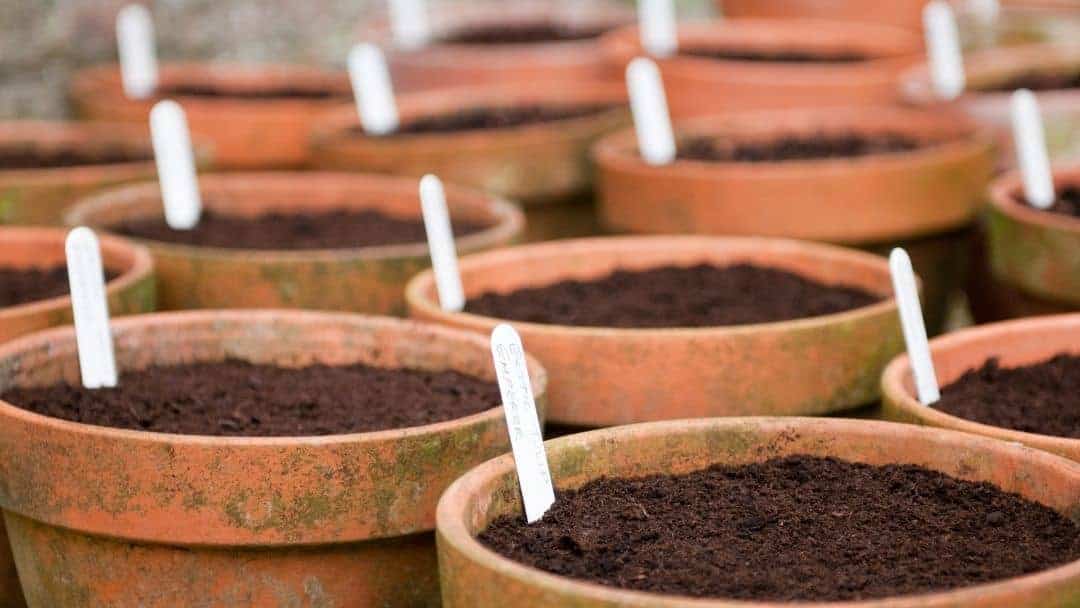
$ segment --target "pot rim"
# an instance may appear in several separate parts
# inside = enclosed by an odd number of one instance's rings
[[[883,399],[903,413],[935,426],[1027,445],[1058,454],[1080,449],[1080,439],[1071,438],[1020,431],[977,422],[949,414],[930,406],[923,406],[907,387],[907,379],[911,376],[909,359],[906,352],[891,360],[882,374],[881,386]],[[1049,327],[1061,327],[1065,329],[1073,329],[1080,335],[1080,313],[1032,317],[966,328],[932,339],[929,344],[932,357],[984,339],[989,336],[1005,335],[1025,330],[1037,330]]]
[[[1034,225],[1053,230],[1080,235],[1080,218],[1047,211],[1038,210],[1020,202],[1018,197],[1023,195],[1023,184],[1021,174],[1017,171],[1011,171],[995,180],[990,188],[990,203],[993,208],[1016,222]],[[1075,161],[1068,163],[1061,163],[1052,167],[1052,174],[1056,186],[1069,185],[1080,186],[1080,165]]]
[[[106,297],[112,297],[153,274],[154,268],[152,256],[147,248],[130,240],[99,231],[95,231],[101,247],[103,259],[109,255],[105,251],[110,250],[116,254],[128,253],[132,258],[131,266],[105,285]],[[0,226],[0,235],[6,243],[54,244],[62,250],[69,230],[65,228],[37,226],[16,226]],[[0,308],[0,322],[10,319],[50,313],[71,307],[70,293],[46,299],[33,301],[14,306]],[[0,263],[4,260],[0,253]]]
[[[35,413],[0,399],[0,419],[11,418],[36,426],[50,427],[64,433],[151,444],[251,448],[255,447],[322,446],[398,440],[438,434],[503,416],[502,405],[467,416],[425,425],[376,431],[317,436],[290,436],[244,437],[152,432],[75,422]],[[113,319],[109,324],[113,329],[154,325],[175,329],[202,318],[244,323],[252,325],[298,320],[350,322],[356,328],[372,325],[395,326],[407,332],[412,328],[422,328],[462,343],[470,343],[479,348],[488,348],[484,338],[471,333],[409,320],[380,316],[292,309],[234,309],[150,313]],[[41,331],[0,344],[0,362],[28,348],[61,338],[68,342],[74,339],[73,327],[65,326]],[[537,360],[526,352],[527,367],[537,395],[545,395],[547,386],[547,372]]]
[[[556,575],[506,558],[479,543],[466,526],[468,500],[491,480],[514,472],[513,455],[504,455],[480,465],[454,482],[441,496],[436,513],[438,543],[451,545],[470,561],[527,585],[547,589],[557,589],[584,599],[634,607],[701,608],[920,608],[961,606],[985,593],[1010,588],[1021,581],[1031,584],[1047,583],[1071,577],[1080,577],[1080,560],[1031,574],[952,590],[866,600],[823,602],[766,602],[712,598],[697,598],[621,589]],[[751,425],[761,428],[804,429],[829,429],[843,433],[862,433],[902,428],[907,433],[937,437],[950,443],[998,453],[1022,453],[1025,459],[1044,462],[1047,467],[1072,469],[1080,476],[1080,465],[1055,455],[1015,444],[955,431],[880,421],[818,418],[736,417],[730,418],[690,419],[644,423],[599,430],[563,437],[545,442],[549,452],[561,449],[588,445],[631,433],[658,436],[680,431],[713,430]]]
[[[59,140],[68,141],[73,148],[85,148],[84,139],[107,133],[109,138],[130,151],[141,144],[150,152],[150,136],[145,130],[125,123],[52,121],[44,120],[11,120],[0,122],[0,147],[14,143],[36,140],[39,133],[51,133]],[[100,179],[102,174],[123,173],[142,170],[150,174],[155,168],[155,162],[151,155],[149,159],[50,167],[35,167],[12,169],[0,169],[0,184],[33,181],[65,181],[78,182],[90,179]]]
[[[228,248],[179,244],[120,235],[127,239],[156,251],[175,256],[237,260],[257,258],[261,264],[339,261],[343,259],[370,260],[425,257],[429,255],[427,242],[362,247],[297,250]],[[288,181],[341,180],[352,186],[358,185],[376,190],[396,190],[417,187],[418,181],[410,177],[334,171],[267,171],[205,175],[199,177],[200,189],[226,187],[230,184],[254,181],[274,184]],[[494,221],[488,228],[454,239],[459,253],[487,248],[522,233],[525,225],[525,214],[516,206],[501,198],[472,189],[448,184],[445,189],[450,207],[458,199],[469,199],[474,202],[485,201]],[[107,190],[77,201],[65,212],[64,223],[71,227],[86,221],[86,216],[116,203],[132,201],[148,197],[161,198],[157,182],[141,182]],[[89,223],[97,230],[110,234],[109,226]],[[419,201],[415,217],[420,218]]]
[[[410,309],[420,311],[424,318],[435,319],[440,323],[468,327],[474,331],[486,329],[499,323],[507,323],[522,331],[544,336],[613,337],[658,340],[705,336],[717,339],[738,335],[766,332],[786,332],[805,329],[814,329],[838,323],[856,322],[898,310],[895,298],[890,294],[874,304],[838,313],[790,320],[729,326],[657,328],[620,328],[596,326],[576,326],[527,322],[486,316],[466,312],[452,313],[444,311],[431,295],[434,290],[434,273],[430,268],[413,277],[406,286],[405,297]],[[459,265],[463,273],[470,265],[495,260],[504,265],[520,257],[542,257],[566,252],[570,248],[618,250],[629,249],[636,245],[698,246],[732,244],[755,245],[784,245],[820,256],[830,256],[848,263],[876,267],[888,277],[888,265],[885,259],[873,254],[827,244],[770,237],[722,237],[691,235],[660,235],[651,236],[592,237],[518,246],[478,253],[462,258]]]

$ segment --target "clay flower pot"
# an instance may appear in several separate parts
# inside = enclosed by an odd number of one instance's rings
[[[201,247],[135,239],[151,251],[158,271],[160,303],[163,309],[219,308],[298,308],[353,311],[381,314],[404,313],[403,289],[409,278],[430,265],[427,243],[356,248],[294,251],[233,249]],[[372,209],[392,215],[421,218],[416,180],[390,177],[332,173],[266,173],[203,176],[200,180],[204,207],[227,215],[256,216],[274,212],[310,213],[340,209]],[[486,223],[491,227],[457,239],[459,253],[473,252],[510,243],[521,233],[524,223],[521,212],[509,204],[466,189],[448,188],[448,204],[454,217]],[[164,216],[159,187],[155,182],[123,187],[85,199],[73,207],[66,219],[70,225],[85,224],[105,230],[123,220]]]
[[[553,481],[561,489],[577,488],[602,476],[621,477],[687,473],[716,464],[747,464],[790,455],[829,457],[874,465],[903,463],[925,467],[961,479],[988,482],[1072,516],[1080,502],[1080,466],[1043,452],[967,434],[873,421],[755,418],[662,422],[589,432],[546,442]],[[998,608],[1067,606],[1080,592],[1080,561],[1005,581],[937,593],[904,596],[879,600],[826,603],[772,603],[689,598],[625,590],[574,580],[528,567],[501,556],[480,544],[474,537],[498,516],[522,512],[513,459],[506,455],[481,465],[451,485],[440,501],[437,514],[437,530],[444,608],[483,606],[515,606],[521,608],[754,608],[809,607],[882,608]]]
[[[326,110],[351,98],[351,91],[346,75],[295,65],[246,66],[193,63],[163,65],[160,69],[160,86],[163,97],[175,99],[184,107],[193,136],[211,145],[216,165],[224,169],[295,168],[304,166],[308,160],[308,137],[314,118]],[[70,95],[77,113],[85,119],[146,123],[151,106],[159,99],[131,100],[123,94],[119,69],[115,64],[86,69],[76,75],[71,86]],[[192,94],[191,88],[211,88],[220,94]],[[187,88],[188,92],[168,93],[175,88]]]
[[[438,587],[432,529],[437,498],[452,481],[473,466],[509,450],[509,439],[501,407],[447,422],[404,429],[318,437],[237,438],[156,433],[108,428],[46,417],[0,402],[0,472],[4,481],[0,501],[30,607],[119,605],[161,607],[221,604],[230,605],[436,606]],[[495,380],[486,338],[391,319],[294,311],[217,311],[143,316],[113,323],[120,370],[182,363],[220,361],[227,356],[265,364],[294,365],[316,362],[338,365],[360,362],[374,366],[456,371]],[[7,344],[0,351],[0,387],[78,380],[74,332],[62,328]],[[530,359],[534,387],[543,396],[545,372]]]
[[[650,166],[640,158],[635,134],[629,130],[605,138],[593,148],[599,170],[601,223],[609,230],[634,233],[778,236],[862,247],[885,253],[895,245],[909,247],[924,283],[929,322],[936,327],[943,320],[947,299],[962,275],[966,228],[971,224],[993,169],[992,137],[967,122],[927,112],[879,107],[750,112],[696,119],[677,125],[681,138],[693,136],[733,140],[765,141],[793,134],[895,134],[934,144],[912,151],[847,158],[770,162],[723,162],[680,160],[665,166]]]
[[[931,88],[927,67],[923,65],[911,69],[901,76],[901,87],[904,98],[908,103],[941,111],[945,108],[966,114],[978,122],[995,129],[999,137],[1000,163],[1006,167],[1016,166],[1015,153],[1011,135],[1010,100],[1011,91],[988,91],[1016,77],[1034,72],[1073,69],[1080,64],[1080,45],[1049,45],[1027,45],[978,51],[965,56],[967,91],[953,102],[944,103],[937,99]],[[1076,89],[1036,90],[1044,123],[1048,149],[1052,157],[1058,160],[1080,158],[1080,92]]]
[[[925,3],[923,0],[891,0],[887,2],[867,3],[860,0],[716,0],[716,5],[725,18],[743,18],[747,17],[777,19],[793,18],[798,19],[806,18],[851,21],[892,25],[915,30],[922,30],[921,12]]]
[[[318,122],[313,135],[313,162],[318,168],[410,175],[436,174],[448,182],[473,187],[528,205],[556,202],[588,193],[592,183],[592,169],[587,150],[597,138],[629,123],[625,89],[619,84],[582,84],[569,90],[544,86],[504,86],[454,89],[399,95],[397,101],[402,126],[420,117],[447,115],[472,108],[540,105],[552,107],[610,105],[610,109],[584,116],[507,128],[462,130],[448,132],[367,137],[361,133],[355,107],[343,107]]]
[[[672,117],[682,118],[712,114],[724,111],[806,107],[871,105],[890,103],[897,99],[895,77],[915,60],[921,49],[921,39],[917,34],[902,29],[876,25],[810,20],[729,19],[715,22],[680,24],[678,37],[680,50],[717,48],[757,52],[799,51],[814,54],[856,52],[868,58],[863,62],[787,62],[719,59],[679,54],[659,61]],[[606,53],[613,65],[623,68],[633,58],[643,54],[637,27],[626,27],[606,35],[603,41]]]
[[[888,298],[876,304],[837,314],[775,323],[709,328],[655,329],[626,329],[567,326],[512,322],[530,351],[543,361],[551,376],[549,420],[562,424],[581,426],[608,426],[654,420],[729,415],[766,414],[784,415],[819,414],[853,408],[877,400],[877,377],[887,361],[903,347],[887,264],[877,256],[818,244],[755,238],[629,237],[572,240],[511,248],[462,258],[460,268],[467,299],[489,291],[505,292],[567,280],[597,278],[618,269],[641,270],[668,265],[749,263],[786,270],[821,282],[851,285]],[[406,295],[412,317],[486,333],[500,320],[467,313],[446,313],[438,306],[432,273],[423,273],[408,284]]]
[[[155,274],[153,262],[147,249],[124,239],[99,234],[102,260],[106,269],[118,275],[105,286],[112,317],[153,311],[155,307]],[[0,227],[0,267],[31,268],[62,266],[66,264],[64,245],[67,231],[58,228]],[[0,309],[0,344],[19,336],[47,328],[72,323],[70,296],[63,296]]]
[[[55,122],[11,121],[0,123],[0,156],[17,155],[43,159],[52,158],[59,165],[18,168],[3,168],[0,161],[0,224],[60,224],[64,209],[73,201],[101,188],[135,180],[153,178],[155,170],[148,132],[145,128],[112,124],[86,124]],[[86,160],[96,156],[92,164]]]
[[[939,385],[945,386],[955,381],[968,370],[981,367],[989,358],[998,357],[1003,368],[1031,365],[1062,352],[1075,352],[1080,335],[1080,315],[1072,314],[1018,320],[969,328],[932,340],[930,345]],[[882,376],[883,412],[888,419],[910,423],[962,431],[1026,445],[1080,461],[1080,440],[1018,431],[967,420],[921,404],[917,399],[907,356],[903,355],[891,362]]]

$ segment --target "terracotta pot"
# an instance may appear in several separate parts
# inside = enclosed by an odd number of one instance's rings
[[[941,103],[932,92],[926,66],[918,66],[901,75],[902,94],[909,104],[931,108],[935,111],[958,111],[995,130],[999,140],[1000,164],[1005,167],[1016,166],[1014,146],[1011,139],[1010,92],[981,91],[1019,75],[1037,70],[1065,69],[1080,64],[1080,45],[1027,45],[979,51],[965,56],[968,91],[953,102]],[[1037,91],[1050,155],[1059,160],[1080,158],[1080,93],[1075,89]]]
[[[874,465],[907,464],[925,467],[960,479],[988,482],[1046,505],[1072,518],[1080,501],[1080,465],[1036,450],[960,433],[873,421],[804,419],[738,418],[663,422],[596,431],[546,442],[552,476],[558,488],[576,488],[602,476],[623,477],[692,472],[715,464],[747,464],[790,455],[832,457]],[[504,558],[480,544],[474,537],[498,516],[522,512],[513,460],[508,455],[483,464],[452,484],[438,504],[437,531],[444,608],[483,606],[610,608],[974,608],[1058,607],[1071,605],[1080,592],[1080,561],[1005,581],[944,592],[866,601],[826,603],[782,603],[697,599],[618,589],[550,574]]]
[[[860,0],[716,0],[716,5],[725,18],[734,18],[803,19],[807,18],[863,22],[891,25],[921,31],[922,27],[921,12],[925,3],[923,0],[891,0],[887,2],[864,2]]]
[[[583,29],[608,30],[634,21],[634,12],[623,3],[578,0],[561,6],[546,2],[489,2],[451,3],[442,7],[432,6],[433,43],[421,49],[394,48],[385,24],[377,24],[363,38],[381,40],[389,48],[388,59],[396,89],[407,91],[481,85],[513,85],[519,87],[554,87],[565,90],[581,85],[602,81],[621,82],[622,76],[607,63],[601,51],[598,37],[579,40],[506,44],[469,44],[442,40],[468,28],[498,25],[521,26],[552,23],[570,25]]]
[[[446,181],[473,187],[528,205],[565,201],[589,192],[592,184],[592,168],[587,152],[596,139],[631,122],[623,86],[603,84],[583,84],[570,90],[548,87],[491,87],[456,89],[400,95],[397,101],[402,124],[419,117],[452,113],[474,107],[499,107],[540,104],[553,106],[611,104],[613,109],[587,116],[504,129],[487,129],[428,134],[369,137],[360,134],[355,107],[343,107],[318,122],[313,135],[313,162],[318,168],[411,175],[436,174]]]
[[[105,286],[111,315],[115,317],[153,311],[155,307],[155,272],[150,253],[144,248],[124,239],[99,234],[102,259],[105,268],[120,274]],[[0,267],[28,268],[61,266],[66,264],[64,245],[67,231],[60,228],[0,227]],[[72,322],[70,296],[63,296],[0,309],[0,344],[25,334]]]
[[[933,325],[942,321],[947,298],[962,278],[966,228],[971,224],[994,166],[991,136],[965,121],[926,112],[886,107],[869,108],[815,109],[734,113],[686,121],[677,125],[680,138],[694,136],[757,140],[798,133],[896,133],[923,140],[946,140],[941,144],[910,152],[857,158],[760,163],[679,161],[666,166],[649,166],[639,157],[635,133],[626,130],[603,139],[593,148],[599,174],[601,222],[611,231],[645,233],[779,236],[863,247],[886,254],[895,245],[918,247],[917,270],[926,282],[926,306]]]
[[[182,245],[136,239],[151,250],[158,270],[160,305],[165,309],[222,308],[298,308],[353,311],[377,314],[404,313],[403,289],[408,279],[431,264],[426,243],[357,248],[297,251],[230,249]],[[339,209],[374,209],[397,216],[421,217],[417,183],[414,179],[337,173],[257,173],[204,176],[199,180],[205,207],[230,215],[255,216],[273,212],[309,213]],[[447,189],[451,212],[455,217],[489,223],[492,227],[456,240],[460,254],[508,244],[521,234],[524,224],[521,212],[509,204],[466,189]],[[65,218],[70,225],[83,224],[106,229],[124,219],[164,216],[158,184],[145,182],[102,193],[77,203]]]
[[[667,265],[754,263],[791,271],[820,281],[857,286],[888,298],[878,304],[834,315],[785,322],[713,328],[655,329],[588,328],[513,322],[528,349],[544,362],[552,377],[549,419],[558,424],[599,427],[662,419],[753,414],[800,415],[841,411],[874,401],[878,397],[877,379],[886,362],[903,347],[887,264],[877,256],[818,244],[757,238],[627,237],[572,240],[506,249],[462,258],[460,268],[467,298],[492,290],[503,292],[570,279],[585,280],[604,276],[617,269],[639,270]],[[442,312],[437,303],[432,274],[423,273],[408,284],[406,295],[412,317],[488,333],[500,320],[471,314]]]
[[[436,500],[449,483],[473,466],[509,450],[508,434],[500,407],[453,421],[406,429],[322,437],[234,438],[165,434],[107,428],[48,418],[0,402],[0,499],[27,600],[31,608],[59,606],[238,606],[437,607],[438,586],[432,533]],[[113,327],[121,370],[234,357],[254,362],[286,365],[362,363],[418,369],[450,369],[494,380],[487,339],[392,319],[293,311],[215,311],[144,316],[118,321]],[[74,332],[64,329],[42,333],[0,347],[0,387],[78,380]],[[531,360],[533,382],[540,395],[544,395],[544,370]]]
[[[872,58],[866,61],[851,63],[790,63],[763,61],[722,60],[682,55],[659,61],[672,117],[684,118],[737,110],[780,109],[803,107],[877,105],[895,101],[898,97],[894,78],[916,60],[921,48],[921,38],[913,32],[886,26],[812,20],[729,19],[715,22],[679,24],[679,48],[716,47],[759,51],[804,50],[811,52],[856,51]],[[612,64],[621,68],[643,52],[637,27],[626,27],[606,35],[602,43]]]
[[[306,165],[309,157],[308,136],[316,115],[351,98],[351,91],[346,75],[297,65],[246,66],[194,63],[190,64],[165,64],[160,69],[160,87],[217,85],[229,90],[250,93],[284,87],[294,87],[326,92],[332,95],[325,99],[246,98],[237,96],[171,96],[184,107],[193,136],[211,144],[216,166],[227,169],[297,168]],[[123,94],[118,66],[108,65],[86,69],[76,74],[71,86],[70,95],[77,114],[86,119],[146,123],[151,106],[159,99],[130,100]]]
[[[1018,320],[969,328],[932,340],[930,345],[939,384],[944,387],[955,381],[968,370],[980,367],[990,358],[998,357],[1003,368],[1023,366],[1046,360],[1061,352],[1077,352],[1077,344],[1080,339],[1080,315],[1072,314]],[[1080,440],[1017,431],[967,420],[921,404],[916,398],[907,355],[902,355],[891,362],[882,376],[883,414],[893,420],[962,431],[1026,445],[1080,461]]]
[[[96,150],[121,151],[133,159],[128,161],[66,167],[14,169],[0,169],[0,224],[60,224],[63,210],[73,201],[101,188],[135,180],[152,178],[156,172],[150,147],[149,134],[144,127],[110,124],[85,124],[57,122],[9,121],[0,123],[0,150],[24,150],[28,152],[54,150],[71,150],[77,153],[91,153]]]

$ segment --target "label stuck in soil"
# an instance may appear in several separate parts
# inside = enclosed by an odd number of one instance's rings
[[[649,165],[664,165],[673,161],[677,153],[669,110],[660,72],[655,62],[645,58],[636,58],[627,66],[626,77],[633,118],[640,154]]]
[[[442,309],[449,312],[460,312],[464,307],[465,299],[459,271],[457,254],[442,181],[433,175],[425,175],[420,182],[420,194],[423,217],[438,295]]]
[[[669,57],[677,52],[678,48],[677,16],[673,0],[638,0],[638,19],[642,48],[653,57],[662,58]]]
[[[158,84],[158,70],[156,52],[154,27],[151,14],[147,8],[138,4],[131,4],[124,7],[117,13],[116,28],[122,85],[126,96],[131,99],[145,99],[152,96]]]
[[[945,0],[934,0],[925,5],[923,12],[923,20],[932,86],[939,98],[950,101],[961,95],[966,88],[966,78],[958,27],[952,7]]]
[[[1047,150],[1043,125],[1038,102],[1031,90],[1022,89],[1014,92],[1011,99],[1011,114],[1013,134],[1017,157],[1019,161],[1026,200],[1031,206],[1044,210],[1049,208],[1055,203],[1055,192],[1049,157]]]
[[[68,234],[65,245],[69,284],[82,384],[87,389],[115,387],[118,382],[105,288],[105,277],[98,239],[91,229],[79,226]]]
[[[198,224],[202,208],[194,155],[186,115],[180,105],[170,99],[156,103],[150,113],[151,134],[166,220],[172,230],[190,230]]]
[[[348,56],[348,69],[358,112],[363,130],[368,134],[379,136],[391,134],[399,128],[399,118],[390,73],[384,56],[380,48],[372,44],[358,44],[352,48]]]
[[[889,261],[892,280],[907,351],[920,402],[925,405],[933,404],[940,399],[939,387],[929,347],[925,323],[919,298],[917,282],[909,256],[905,250],[897,248],[891,252]]]

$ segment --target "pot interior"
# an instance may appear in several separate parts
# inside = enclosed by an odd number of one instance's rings
[[[0,228],[0,240],[4,245],[0,250],[0,267],[23,269],[43,269],[66,265],[65,244],[66,232],[58,229],[38,229]],[[120,276],[132,271],[136,264],[136,251],[125,243],[98,235],[99,239],[103,266],[110,271]]]
[[[4,123],[0,140],[0,170],[33,170],[133,163],[150,163],[154,159],[147,132],[133,128],[114,125],[72,125],[60,123],[10,122]]]

